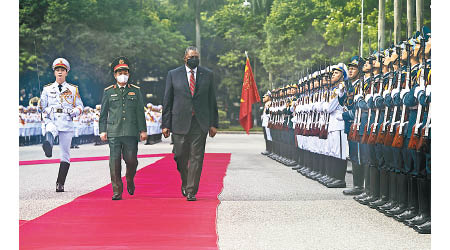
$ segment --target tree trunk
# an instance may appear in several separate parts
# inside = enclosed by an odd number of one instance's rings
[[[379,0],[379,8],[378,27],[378,42],[379,40],[378,49],[380,50],[384,48],[385,48],[385,0]]]
[[[200,65],[201,63],[201,41],[200,24],[200,0],[196,0],[195,5],[195,18],[196,36],[196,46],[200,54],[199,60],[200,58]]]
[[[394,0],[394,40],[395,44],[398,44],[401,40],[401,0]]]
[[[416,30],[420,31],[423,25],[423,9],[424,3],[423,5],[423,0],[416,0]]]
[[[407,38],[409,38],[413,35],[414,29],[414,9],[413,0],[407,0],[407,34]]]

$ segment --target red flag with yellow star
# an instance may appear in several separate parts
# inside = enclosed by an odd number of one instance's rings
[[[241,125],[248,134],[250,129],[253,127],[252,110],[252,103],[260,102],[260,98],[254,78],[249,60],[249,58],[247,57],[241,95],[240,106],[240,112],[239,119]]]

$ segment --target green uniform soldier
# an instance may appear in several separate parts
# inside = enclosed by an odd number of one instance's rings
[[[127,190],[130,195],[133,195],[135,190],[134,179],[138,163],[137,158],[137,150],[138,140],[146,140],[147,136],[145,118],[144,106],[140,89],[138,86],[128,83],[129,71],[129,63],[127,57],[119,57],[112,62],[111,69],[117,82],[109,87],[105,88],[102,100],[99,122],[99,130],[101,139],[109,142],[110,154],[109,164],[112,186],[114,194],[112,200],[122,200],[123,184],[121,178],[121,158],[122,154],[126,165],[126,170]]]

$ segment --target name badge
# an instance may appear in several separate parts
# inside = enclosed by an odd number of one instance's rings
[[[135,92],[129,92],[128,95],[135,95]]]
[[[111,97],[117,96],[117,94],[112,94]]]

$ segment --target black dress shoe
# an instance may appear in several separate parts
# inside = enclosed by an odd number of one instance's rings
[[[418,214],[417,216],[411,219],[407,220],[406,219],[403,223],[408,226],[413,227],[413,226],[422,224],[429,220],[429,217],[427,215],[423,214]]]
[[[130,182],[131,183],[127,183],[127,190],[130,195],[134,195],[135,187],[134,183]]]
[[[122,199],[122,195],[120,194],[115,194],[112,196],[112,200],[121,200]]]
[[[56,192],[64,192],[64,185],[57,183],[56,184]]]
[[[260,153],[263,155],[268,155],[270,153],[267,151],[265,151]]]
[[[189,194],[191,193],[187,194],[187,201],[196,201],[196,198],[194,194]]]
[[[364,191],[365,190],[361,187],[354,187],[354,188],[343,190],[343,194],[346,195],[358,195],[363,193]]]
[[[186,188],[182,187],[181,186],[181,191],[183,196],[186,197],[187,195]]]
[[[419,225],[416,225],[412,228],[416,231],[421,234],[431,234],[431,220],[428,221],[423,224]]]
[[[336,180],[330,183],[327,183],[326,186],[328,188],[344,188],[346,187],[346,183],[345,181],[336,179]]]

